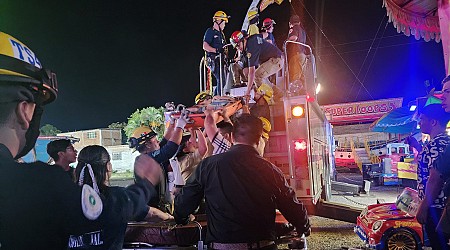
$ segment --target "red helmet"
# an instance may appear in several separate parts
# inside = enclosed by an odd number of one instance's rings
[[[243,39],[245,39],[247,35],[245,31],[236,31],[234,32],[233,32],[230,38],[230,41],[234,48],[235,47],[240,43]]]
[[[265,18],[263,22],[263,27],[266,28],[267,28],[273,25],[273,24],[277,24],[276,23],[273,19],[269,18]]]

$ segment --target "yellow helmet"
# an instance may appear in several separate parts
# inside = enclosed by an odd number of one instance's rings
[[[247,16],[249,21],[253,20],[255,18],[259,17],[259,14],[257,9],[252,9],[248,11]]]
[[[144,144],[145,142],[146,141],[156,136],[157,135],[150,127],[146,126],[140,126],[134,130],[128,142],[130,148],[138,148],[139,146]]]
[[[262,121],[263,125],[263,128],[262,137],[266,139],[269,139],[269,134],[268,134],[271,130],[271,124],[269,120],[264,117],[257,117]]]
[[[269,85],[265,83],[263,83],[259,88],[258,86],[257,92],[261,94],[267,102],[267,103],[271,104],[272,100],[273,92],[273,88]]]
[[[33,51],[17,39],[5,33],[0,32],[0,83],[5,82],[23,85],[33,90],[35,100],[34,101],[39,104],[47,104],[55,100],[57,95],[57,85],[56,74],[49,70],[43,69],[42,64]]]
[[[216,11],[213,17],[213,21],[221,20],[226,22],[224,23],[228,23],[228,19],[231,17],[229,16],[223,11]]]
[[[209,91],[203,91],[196,95],[195,99],[195,103],[196,105],[205,100],[212,99],[212,96]]]

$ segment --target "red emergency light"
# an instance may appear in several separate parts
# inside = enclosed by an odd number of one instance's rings
[[[300,140],[295,140],[293,141],[294,149],[297,151],[302,151],[306,150],[307,146],[306,141],[302,139],[298,139]]]
[[[303,168],[308,166],[307,145],[308,147],[306,140],[304,139],[295,139],[297,140],[292,140],[292,145],[294,150],[293,154],[294,158],[294,162],[296,166],[301,167]]]

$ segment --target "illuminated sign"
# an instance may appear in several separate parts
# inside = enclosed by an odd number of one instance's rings
[[[331,115],[330,123],[331,122],[360,121],[363,120],[375,120],[379,118],[384,114],[402,106],[403,98],[393,98],[389,99],[385,99],[370,101],[360,102],[346,103],[327,105],[323,105],[321,106],[325,113]]]

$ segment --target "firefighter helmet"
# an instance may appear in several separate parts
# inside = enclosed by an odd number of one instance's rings
[[[269,132],[270,132],[272,127],[270,122],[267,118],[260,116],[262,117],[257,117],[262,121],[263,127],[262,137],[266,139],[269,139]]]
[[[277,23],[272,19],[270,18],[266,18],[265,20],[264,18],[263,25],[262,27],[267,29],[273,25]]]
[[[17,39],[5,33],[0,32],[0,83],[5,82],[9,84],[13,84],[22,85],[30,89],[33,94],[34,100],[35,103],[45,105],[55,100],[57,96],[57,85],[56,74],[43,68],[41,62],[29,48]]]
[[[272,87],[269,85],[265,83],[263,83],[259,88],[258,86],[257,92],[262,95],[267,102],[267,103],[271,104],[272,102],[273,92],[274,92]]]
[[[212,99],[212,95],[208,91],[204,91],[197,94],[197,96],[195,98],[195,103],[196,105],[203,101],[207,100]]]
[[[130,148],[137,148],[145,143],[145,141],[147,141],[151,139],[157,135],[150,127],[146,126],[140,126],[134,130],[128,142]]]
[[[228,23],[228,21],[230,17],[231,16],[229,16],[223,11],[216,11],[213,17],[213,21],[221,20],[226,22],[224,23]]]
[[[233,32],[230,38],[230,43],[235,47],[242,41],[247,37],[247,33],[244,31],[236,31],[234,32]]]
[[[254,18],[258,18],[259,16],[258,10],[256,9],[250,9],[247,14],[248,20],[250,21],[254,19]]]

